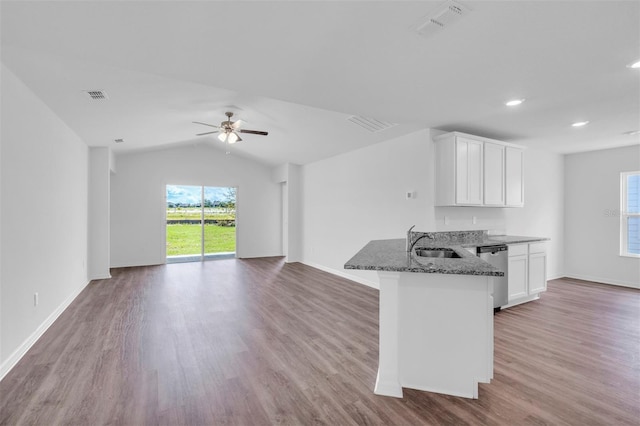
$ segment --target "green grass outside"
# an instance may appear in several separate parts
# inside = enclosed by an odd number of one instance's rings
[[[167,232],[167,256],[188,255],[200,255],[201,233],[201,225],[181,224],[172,224],[166,226]],[[228,252],[235,252],[235,227],[226,227],[210,224],[205,224],[205,254],[221,253]]]
[[[183,208],[167,209],[166,218],[168,220],[201,220],[201,210],[199,209]],[[231,220],[235,219],[235,211],[228,212],[223,209],[209,208],[205,208],[205,219]]]

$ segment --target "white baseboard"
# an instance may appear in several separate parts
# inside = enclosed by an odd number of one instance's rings
[[[0,380],[2,380],[20,360],[27,352],[55,321],[73,301],[84,289],[89,283],[91,281],[87,281],[84,285],[81,286],[75,291],[55,309],[25,341],[0,365]]]
[[[526,296],[515,300],[507,304],[508,305],[501,306],[501,309],[506,309],[522,304],[530,302],[536,300],[540,299],[540,294],[542,293],[538,293],[530,296]]]
[[[90,282],[91,281],[96,280],[110,279],[113,277],[109,274],[102,276],[93,276],[89,277]]]
[[[636,289],[640,289],[640,283],[636,282],[625,281],[608,279],[608,278],[599,277],[577,274],[567,274],[563,276],[567,278],[596,282],[597,283],[627,287]]]
[[[161,265],[166,263],[166,257],[161,258],[153,259],[130,259],[126,261],[122,262],[114,261],[112,259],[109,269],[120,268],[124,268],[142,266],[150,266]]]
[[[379,290],[379,283],[369,280],[337,270],[312,262],[305,261],[301,261],[301,263],[314,268],[348,279],[375,289]]]

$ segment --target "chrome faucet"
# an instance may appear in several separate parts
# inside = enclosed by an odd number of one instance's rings
[[[411,235],[413,228],[415,228],[415,225],[412,225],[407,232],[406,243],[407,252],[410,252],[412,248]]]
[[[426,233],[424,233],[413,241],[411,241],[412,239],[412,230],[415,226],[414,224],[407,232],[407,252],[411,252],[418,241],[419,241],[424,238],[434,239],[433,235]]]

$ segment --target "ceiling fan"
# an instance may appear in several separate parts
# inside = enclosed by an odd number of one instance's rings
[[[192,122],[195,124],[200,124],[218,129],[213,131],[197,134],[197,136],[208,135],[208,134],[219,133],[218,138],[221,141],[225,143],[231,144],[242,141],[238,133],[243,133],[261,135],[268,135],[269,132],[244,129],[239,128],[243,124],[242,120],[231,121],[231,119],[234,114],[233,112],[226,112],[227,120],[220,123],[220,126],[217,126],[200,122]]]

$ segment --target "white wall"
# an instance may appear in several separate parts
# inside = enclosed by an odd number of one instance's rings
[[[525,154],[525,206],[521,208],[503,209],[505,214],[505,229],[509,235],[542,236],[552,239],[547,243],[547,275],[548,279],[560,278],[564,276],[565,260],[564,261],[566,238],[564,231],[564,193],[564,181],[565,177],[564,156],[546,151],[531,149],[526,149]]]
[[[621,148],[566,155],[565,160],[566,177],[565,188],[566,199],[565,212],[565,238],[566,242],[565,261],[566,275],[575,278],[640,288],[640,258],[620,257],[620,218],[617,214],[620,210],[620,172],[640,170],[640,145]]]
[[[69,128],[8,69],[3,64],[1,83],[1,188],[0,195],[2,207],[0,247],[2,251],[0,274],[1,315],[0,338],[0,378],[6,373],[87,284],[88,170],[88,148],[78,136]],[[39,293],[39,305],[34,307],[34,295]]]
[[[561,155],[533,150],[525,150],[525,207],[509,209],[497,208],[434,207],[435,185],[434,179],[433,144],[430,130],[423,130],[415,133],[304,166],[302,170],[303,178],[303,222],[304,262],[322,269],[343,275],[371,286],[377,287],[376,272],[344,270],[342,265],[370,240],[404,238],[409,227],[415,224],[419,231],[440,231],[470,229],[502,230],[512,235],[543,236],[550,238],[548,275],[551,279],[562,275],[563,263],[563,159]],[[406,199],[406,191],[415,191],[416,198]],[[448,225],[443,224],[445,215],[450,220]],[[474,215],[477,219],[476,225],[471,222]]]
[[[299,262],[302,258],[302,214],[301,210],[302,206],[301,166],[288,163],[278,167],[273,170],[273,180],[281,185],[282,195],[282,206],[281,210],[282,220],[282,247],[283,253],[286,257],[286,262]]]
[[[110,149],[106,147],[92,147],[89,151],[89,211],[88,276],[89,280],[110,278],[110,223],[110,177],[111,171],[110,167],[112,155]]]
[[[377,273],[368,271],[344,271],[342,265],[370,240],[380,239],[403,238],[411,225],[416,225],[416,230],[434,229],[432,148],[428,129],[415,133],[303,166],[303,249],[304,263],[347,276],[369,285],[377,286]],[[406,191],[415,192],[416,198],[406,200]]]
[[[229,155],[206,144],[180,146],[161,150],[117,155],[117,170],[111,177],[111,267],[158,264],[165,263],[165,212],[166,208],[165,193],[167,184],[230,187],[238,187],[237,198],[237,257],[278,256],[282,254],[281,237],[281,194],[280,185],[272,180],[272,175],[269,167],[233,154]]]
[[[525,204],[523,208],[435,207],[436,230],[443,231],[476,229],[491,230],[518,236],[536,236],[552,238],[547,243],[548,264],[547,269],[548,280],[564,276],[564,156],[550,152],[534,149],[526,149],[524,153],[525,159]],[[449,220],[449,225],[444,224],[445,215]],[[474,215],[477,223],[472,224]]]

